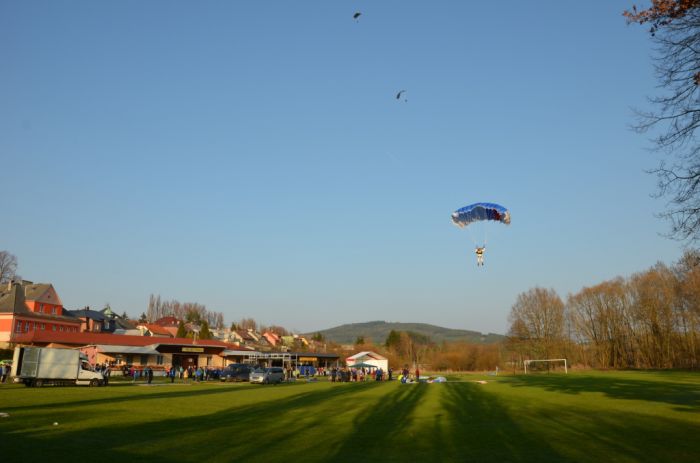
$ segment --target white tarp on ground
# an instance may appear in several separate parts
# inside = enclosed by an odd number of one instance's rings
[[[346,358],[346,363],[348,367],[352,368],[354,364],[358,364],[363,363],[375,366],[382,369],[386,373],[388,369],[388,359],[374,352],[368,351],[363,351]]]
[[[125,354],[130,355],[134,354],[147,355],[163,355],[155,349],[154,345],[146,346],[130,346],[108,345],[96,345],[97,351],[102,353],[111,354]]]

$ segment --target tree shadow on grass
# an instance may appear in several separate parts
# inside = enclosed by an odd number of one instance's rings
[[[404,461],[411,461],[410,456],[412,445],[412,439],[408,430],[410,426],[412,413],[419,405],[427,390],[426,385],[418,384],[408,385],[391,385],[393,392],[386,394],[378,401],[374,403],[364,403],[348,404],[348,406],[362,408],[349,425],[351,428],[328,461],[348,461],[353,460],[355,455],[362,455],[363,459],[378,461],[393,461],[398,458]]]
[[[541,408],[530,412],[524,419],[528,424],[528,429],[540,435],[540,439],[558,443],[560,448],[565,449],[567,460],[598,462],[616,461],[693,463],[697,462],[700,454],[700,441],[694,437],[700,435],[700,423],[687,420],[679,420],[663,416],[616,410],[577,410],[573,413],[559,412],[555,410]]]
[[[33,405],[11,406],[3,406],[3,411],[11,412],[20,409],[24,411],[34,409],[59,408],[74,408],[78,406],[103,405],[107,402],[113,404],[128,402],[146,401],[156,399],[195,398],[204,396],[234,393],[242,391],[273,387],[280,388],[286,388],[303,386],[303,383],[291,383],[282,385],[253,385],[253,384],[217,387],[217,385],[204,385],[184,386],[175,390],[171,388],[164,389],[128,388],[119,388],[119,393],[125,394],[116,396],[109,394],[111,390],[109,386],[105,388],[81,388],[85,390],[78,400],[65,400],[60,402],[40,403]],[[39,394],[43,389],[30,389],[26,392]]]
[[[661,461],[695,462],[700,452],[700,441],[694,438],[700,431],[700,424],[666,417],[615,410],[608,411],[579,409],[572,411],[545,405],[531,404],[527,407],[504,407],[497,393],[476,385],[447,383],[444,392],[444,408],[449,410],[450,426],[446,428],[451,434],[443,440],[451,446],[455,461],[496,462],[557,462],[566,461],[589,462],[628,461],[657,463]]]
[[[616,376],[552,375],[525,375],[505,378],[501,381],[514,387],[537,387],[549,391],[571,394],[578,394],[590,392],[595,392],[604,394],[610,398],[656,402],[661,402],[679,406],[676,410],[681,411],[700,412],[700,381],[696,384],[684,382],[662,381],[654,381]]]
[[[244,406],[233,407],[202,415],[184,416],[174,413],[174,418],[157,421],[143,421],[133,424],[111,423],[89,429],[65,431],[60,428],[8,433],[12,444],[2,451],[9,461],[19,461],[27,455],[41,453],[50,455],[53,462],[80,460],[81,455],[87,459],[91,450],[96,452],[95,458],[101,462],[141,460],[153,463],[180,461],[198,462],[279,461],[294,457],[309,461],[300,450],[299,436],[310,428],[321,438],[324,434],[324,414],[313,414],[314,410],[329,403],[342,404],[375,388],[374,383],[359,386],[345,385],[306,392]],[[133,413],[148,415],[148,407],[139,407],[137,402]],[[177,407],[178,400],[174,400],[170,406]]]
[[[498,397],[484,391],[481,385],[465,383],[445,383],[443,390],[443,407],[447,412],[446,419],[450,421],[444,440],[449,447],[454,461],[475,462],[524,462],[528,461],[545,462],[564,462],[562,455],[554,450],[546,440],[540,439],[538,435],[528,432],[522,428],[522,424],[515,421],[499,402]]]

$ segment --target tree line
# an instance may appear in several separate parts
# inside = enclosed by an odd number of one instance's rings
[[[147,311],[142,317],[145,321],[152,322],[161,318],[171,316],[187,322],[199,324],[206,321],[208,326],[220,329],[224,328],[224,318],[223,313],[207,310],[205,305],[194,302],[188,302],[182,303],[176,300],[162,300],[160,295],[150,294]]]
[[[512,362],[519,363],[526,359],[567,358],[574,363],[597,368],[698,368],[700,357],[700,251],[687,251],[676,263],[670,266],[660,263],[647,270],[625,278],[620,277],[585,288],[563,300],[554,290],[537,287],[520,294],[512,307],[509,318],[509,330],[506,346]]]
[[[434,342],[429,336],[416,332],[391,330],[382,344],[375,344],[371,338],[364,336],[358,336],[355,342],[353,352],[366,350],[376,352],[386,357],[393,369],[405,367],[412,368],[419,367],[423,370],[430,371],[481,371],[494,370],[500,363],[503,347],[501,343],[481,344],[476,344],[463,341],[445,341],[438,343]],[[327,349],[345,355],[351,353],[342,351],[339,346],[330,342]]]

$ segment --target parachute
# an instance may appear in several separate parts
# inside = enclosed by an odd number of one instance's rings
[[[509,225],[511,220],[510,212],[504,207],[498,204],[492,203],[477,203],[463,207],[452,213],[452,220],[454,224],[461,228],[467,228],[476,247],[475,251],[477,259],[477,266],[483,266],[484,251],[486,250],[486,225],[490,222],[500,222]],[[478,223],[482,237],[478,240],[472,235],[472,228],[476,225],[468,226],[475,223]]]
[[[477,203],[463,207],[452,213],[452,220],[458,227],[463,228],[474,222],[481,221],[499,221],[509,226],[511,220],[510,213],[506,208],[498,204],[492,203]]]
[[[405,90],[400,90],[396,95],[396,99],[399,100],[400,100],[402,94],[403,94],[407,91]],[[406,101],[408,100],[403,100]]]

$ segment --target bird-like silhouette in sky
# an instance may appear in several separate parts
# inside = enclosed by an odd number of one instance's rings
[[[396,99],[399,100],[401,99],[401,95],[405,93],[407,91],[405,90],[400,90],[396,95]],[[406,102],[407,102],[407,99],[403,100]]]
[[[360,11],[354,13],[353,18],[354,19],[357,21],[358,19],[362,14],[363,13],[359,12]]]

